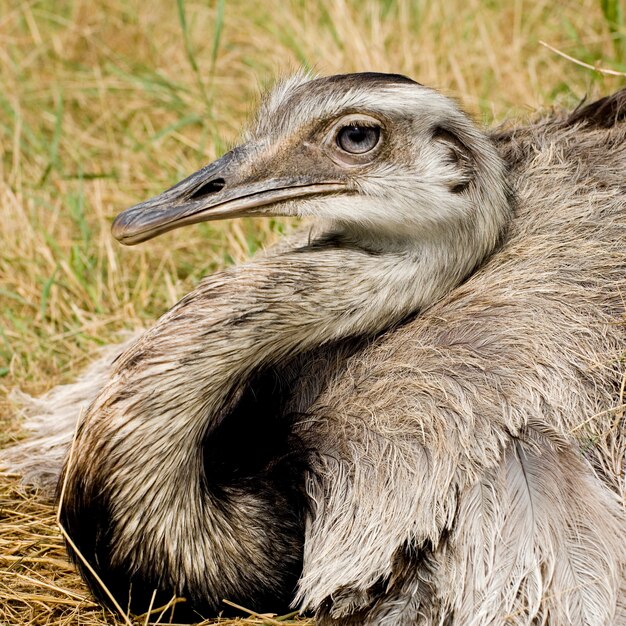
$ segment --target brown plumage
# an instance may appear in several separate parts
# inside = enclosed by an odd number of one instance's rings
[[[177,592],[203,613],[216,610],[223,596],[260,610],[272,609],[272,599],[315,612],[320,624],[622,624],[626,558],[624,451],[623,405],[624,299],[626,292],[626,92],[528,126],[496,131],[487,142],[442,98],[399,77],[356,75],[280,86],[268,100],[242,151],[217,169],[211,166],[160,197],[133,210],[116,223],[117,235],[134,243],[179,223],[199,222],[196,202],[212,202],[236,183],[293,177],[289,155],[313,144],[310,120],[362,115],[379,119],[382,97],[386,116],[382,134],[392,147],[382,164],[350,163],[350,192],[284,199],[270,210],[313,214],[335,220],[252,261],[208,278],[122,354],[79,428],[72,465],[66,468],[67,488],[62,518],[74,540],[125,606],[130,583],[134,605],[141,609],[156,588],[164,599]],[[409,94],[417,93],[429,114],[413,113],[414,153],[393,141],[394,107],[406,115]],[[325,164],[325,184],[349,184],[307,148],[294,163]],[[424,173],[402,184],[402,172],[392,170],[394,161]],[[406,211],[411,185],[418,188],[414,214]],[[504,181],[493,145],[509,170]],[[162,220],[172,206],[179,222]],[[513,219],[505,199],[515,197]],[[96,595],[100,587],[84,572]]]

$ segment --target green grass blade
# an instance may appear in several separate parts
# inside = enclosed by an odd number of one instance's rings
[[[212,78],[214,77],[218,53],[219,50],[224,23],[225,7],[225,0],[218,0],[216,7],[213,41],[211,57],[211,66],[210,73]]]

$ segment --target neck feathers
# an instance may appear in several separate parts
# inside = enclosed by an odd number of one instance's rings
[[[100,575],[124,599],[132,585],[134,605],[143,601],[138,589],[162,589],[166,602],[173,592],[190,598],[195,604],[215,611],[223,597],[238,598],[243,574],[233,570],[245,562],[260,575],[249,580],[249,593],[275,595],[277,588],[292,589],[299,574],[303,526],[302,506],[291,515],[275,518],[271,512],[278,499],[290,510],[297,487],[273,489],[263,478],[249,494],[217,479],[207,471],[205,452],[224,419],[233,413],[253,376],[304,352],[351,337],[370,337],[432,303],[459,282],[478,263],[471,246],[429,245],[384,253],[345,233],[326,234],[304,245],[273,254],[211,276],[169,311],[118,360],[110,381],[90,408],[80,427],[72,466],[66,468],[68,494],[62,506],[62,521],[81,551],[93,563],[100,563]],[[268,554],[283,547],[287,580],[273,581],[266,576]],[[249,536],[243,544],[235,540],[252,516],[276,531],[271,547],[266,533]],[[84,519],[92,519],[93,527],[85,527]]]

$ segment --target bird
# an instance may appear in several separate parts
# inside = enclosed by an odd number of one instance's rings
[[[112,224],[113,236],[131,246],[172,229],[205,220],[268,215],[308,216],[314,224],[243,264],[210,275],[116,357],[101,388],[80,421],[61,475],[60,520],[72,541],[67,548],[96,597],[110,604],[108,593],[137,612],[178,595],[177,620],[218,613],[223,597],[259,612],[289,606],[313,613],[319,625],[612,624],[626,620],[626,544],[623,407],[626,269],[626,91],[529,124],[483,132],[448,97],[398,74],[365,73],[284,80],[266,97],[238,147],[160,195],[121,213]]]

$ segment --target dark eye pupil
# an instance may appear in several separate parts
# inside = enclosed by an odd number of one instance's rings
[[[339,147],[346,152],[354,154],[361,154],[369,151],[377,145],[380,134],[380,128],[372,126],[361,126],[354,124],[342,128],[337,135],[337,142]]]
[[[364,142],[367,136],[365,129],[357,126],[348,127],[347,133],[346,133],[349,140],[354,143],[359,143]]]

